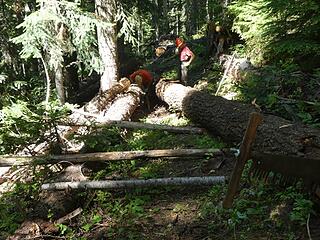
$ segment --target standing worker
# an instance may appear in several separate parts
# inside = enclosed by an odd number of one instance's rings
[[[188,67],[191,63],[195,57],[194,53],[187,47],[185,42],[180,38],[176,38],[175,42],[176,44],[177,49],[176,50],[179,55],[180,65],[180,71],[179,71],[181,83],[184,85],[187,85],[188,79]]]

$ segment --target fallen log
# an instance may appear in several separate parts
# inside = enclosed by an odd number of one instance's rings
[[[112,152],[97,153],[75,154],[62,155],[34,156],[0,156],[0,166],[17,166],[33,164],[53,164],[58,163],[63,161],[67,161],[75,163],[89,162],[96,161],[109,161],[130,160],[142,158],[160,158],[183,157],[197,157],[214,156],[221,155],[223,152],[219,149],[165,149],[163,150],[156,150],[134,151]]]
[[[102,114],[103,111],[109,106],[112,101],[117,95],[122,93],[128,90],[130,86],[130,80],[126,78],[122,78],[120,81],[107,91],[100,93],[97,95],[89,102],[79,109],[74,109],[73,113],[68,117],[68,121],[72,122],[76,122],[81,121],[81,122],[91,120],[86,116],[80,113],[83,112],[89,112],[97,115]]]
[[[43,190],[52,190],[75,189],[116,189],[123,188],[127,189],[128,188],[145,187],[166,186],[195,185],[199,185],[201,186],[206,185],[210,185],[220,183],[225,183],[225,176],[209,176],[207,177],[197,177],[163,178],[158,179],[138,180],[132,180],[96,181],[67,182],[47,183],[42,185],[41,188]]]
[[[73,134],[84,135],[89,133],[90,129],[86,127],[76,126],[77,124],[82,125],[89,125],[93,122],[97,122],[102,123],[107,122],[111,120],[128,120],[139,105],[142,92],[140,88],[136,86],[130,86],[130,82],[127,82],[128,79],[124,79],[118,84],[117,84],[103,94],[100,99],[94,100],[89,104],[80,109],[75,109],[68,119],[67,124],[71,126],[58,126],[59,131],[59,135],[62,137],[60,142],[64,143],[64,152],[78,152],[82,148],[84,144],[82,143],[73,142],[68,140]],[[102,103],[103,102],[104,109],[101,111]],[[91,112],[87,112],[84,110],[90,110]],[[119,95],[115,96],[116,92]],[[106,93],[110,93],[109,95]]]
[[[132,113],[138,106],[138,98],[140,102],[140,96],[141,92],[140,88],[130,85],[130,80],[126,78],[122,78],[120,81],[107,91],[94,97],[94,98],[80,109],[74,109],[73,113],[69,115],[66,121],[69,125],[78,123],[85,124],[83,123],[90,124],[93,120],[94,122],[98,116],[102,123],[104,119],[107,120],[118,120],[119,114],[117,110],[114,114],[108,114],[108,118],[104,117],[107,110],[112,104],[112,101],[119,95],[125,92],[129,95],[129,101],[133,98],[135,99],[134,104],[128,105],[133,109],[126,109],[124,114],[121,110],[120,108],[120,115],[125,117],[121,120],[128,120],[128,113]],[[88,129],[86,128],[72,126],[57,126],[56,129],[46,134],[49,136],[47,141],[44,141],[40,143],[31,145],[19,152],[20,155],[32,155],[43,154],[47,152],[52,146],[52,142],[57,142],[60,148],[65,152],[73,152],[81,149],[83,144],[77,144],[73,142],[67,140],[69,136],[75,133],[84,134],[88,133]],[[95,117],[84,115],[80,113],[85,111],[90,111],[90,113],[95,114]],[[69,149],[73,149],[72,151]],[[115,117],[116,112],[117,114]]]
[[[240,143],[244,134],[250,113],[258,110],[254,106],[234,101],[230,101],[218,96],[214,96],[177,83],[173,83],[167,80],[161,79],[156,87],[157,96],[168,104],[170,108],[182,111],[183,114],[193,122],[207,129],[209,133],[220,137],[226,142],[236,146]],[[304,125],[297,124],[276,116],[264,114],[263,121],[257,132],[257,136],[253,147],[253,151],[262,152],[271,152],[277,155],[284,155],[297,156],[300,158],[305,158],[307,164],[307,158],[320,158],[320,133],[319,129],[315,129]]]
[[[77,125],[73,125],[73,126],[78,127],[86,127],[97,128],[109,126],[113,126],[122,128],[135,129],[142,129],[157,130],[161,130],[174,133],[189,134],[203,134],[206,132],[205,129],[196,127],[179,127],[160,124],[155,124],[138,122],[110,120],[103,123],[83,123],[81,126],[79,122]],[[82,114],[89,116],[98,117],[98,115],[91,114],[86,112],[82,112]]]

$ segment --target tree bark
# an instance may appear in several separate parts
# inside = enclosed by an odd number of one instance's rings
[[[117,9],[116,4],[116,0],[96,0],[96,11],[97,15],[107,23],[112,23],[113,25],[106,28],[98,27],[97,31],[98,35],[98,39],[99,51],[101,57],[104,65],[104,71],[101,77],[100,84],[100,89],[102,93],[112,87],[117,81],[119,76],[118,72],[119,70],[117,44],[116,19],[115,18]]]
[[[140,187],[170,186],[175,185],[175,186],[186,185],[199,185],[201,186],[206,185],[210,185],[220,183],[225,183],[225,176],[209,176],[207,177],[183,177],[154,179],[142,180],[131,180],[97,181],[92,181],[70,182],[62,182],[42,184],[41,189],[44,190],[52,190],[75,189],[117,189],[122,188],[120,189],[126,188],[124,189]]]
[[[83,114],[79,113],[80,112],[90,112],[91,114],[95,114],[97,115],[101,113],[106,110],[108,106],[116,97],[116,96],[129,90],[130,84],[130,80],[126,78],[122,78],[120,81],[107,91],[101,93],[95,96],[91,101],[86,104],[81,108],[75,111],[74,112],[69,118],[69,119],[75,123],[80,122],[84,122],[80,120],[86,118]],[[139,92],[139,90],[135,88],[135,92]]]
[[[162,150],[155,150],[135,151],[113,152],[96,153],[78,154],[43,156],[0,156],[0,167],[11,166],[16,166],[34,164],[53,164],[58,163],[62,161],[68,161],[73,163],[77,163],[97,161],[111,161],[130,160],[142,158],[159,158],[163,157],[167,158],[178,157],[200,157],[216,155],[221,155],[222,151],[218,149],[166,149]]]
[[[219,136],[226,142],[236,146],[240,143],[244,134],[249,115],[252,112],[257,111],[254,106],[240,103],[235,101],[230,101],[220,97],[216,96],[174,83],[162,80],[156,85],[156,92],[159,98],[166,102],[172,108],[182,111],[184,115],[195,123],[200,125],[216,136]],[[262,152],[271,152],[275,154],[297,156],[303,158],[320,158],[320,130],[303,125],[295,124],[282,118],[272,115],[265,114],[263,118],[263,124],[258,128],[257,137],[253,147],[253,151]]]

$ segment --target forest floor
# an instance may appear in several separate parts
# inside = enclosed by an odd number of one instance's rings
[[[227,184],[219,184],[212,186],[197,187],[193,186],[175,187],[170,186],[107,191],[99,190],[44,192],[38,191],[39,184],[36,177],[31,180],[27,180],[27,184],[20,184],[9,194],[4,194],[1,198],[1,204],[0,239],[133,239],[202,239],[308,239],[304,213],[300,210],[293,211],[295,204],[303,204],[306,200],[305,193],[293,188],[266,185],[260,181],[248,181],[248,169],[246,169],[241,185],[241,190],[237,196],[232,209],[222,209],[222,201],[226,192]],[[233,156],[223,156],[218,158],[209,158],[164,160],[160,158],[152,161],[142,160],[107,164],[97,172],[91,172],[88,176],[92,179],[124,179],[135,178],[140,179],[170,177],[195,176],[230,176],[235,160]],[[209,135],[171,134],[167,132],[136,130],[135,131],[122,133],[126,149],[198,148],[203,147],[221,148],[225,145]],[[155,110],[140,120],[145,122],[164,123],[174,125],[183,125],[188,124],[187,120],[176,114],[168,112],[164,107],[157,106]],[[61,224],[55,224],[54,220],[80,207],[84,210],[79,215]],[[40,170],[36,173],[46,180],[48,172]],[[292,220],[292,216],[296,216],[296,220]],[[140,117],[144,114],[137,112]],[[54,205],[47,204],[51,201]],[[63,211],[63,215],[58,212]]]
[[[28,168],[14,169],[6,175],[13,178],[16,184],[14,188],[0,196],[0,239],[78,239],[82,240],[125,239],[198,240],[253,239],[298,240],[311,239],[308,235],[308,229],[313,234],[320,223],[314,217],[313,205],[309,195],[303,189],[302,183],[294,187],[267,184],[263,181],[249,178],[250,161],[246,166],[241,182],[240,190],[231,209],[223,209],[222,204],[227,188],[227,183],[210,186],[190,186],[176,187],[170,186],[114,190],[92,190],[88,189],[79,191],[40,191],[41,182],[46,182],[55,175],[64,173],[63,168]],[[96,180],[140,179],[195,176],[230,176],[235,162],[235,156],[224,155],[217,158],[212,157],[169,160],[165,159],[125,161],[87,166],[83,165],[82,171],[75,174]],[[174,134],[164,131],[140,130],[123,130],[115,128],[107,128],[91,133],[85,140],[88,152],[122,151],[156,149],[203,148],[239,147],[237,146],[227,146],[214,136],[187,134]],[[133,121],[166,124],[176,126],[191,126],[190,122],[178,113],[172,113],[161,103],[153,100],[150,112],[144,105],[136,111]],[[56,224],[56,220],[79,208],[82,212],[62,223]],[[196,80],[201,78],[206,68],[191,75],[192,85],[197,84]],[[217,82],[222,74],[213,73],[212,79]],[[5,188],[11,182],[4,182],[0,187]],[[205,89],[214,89],[206,84]],[[21,175],[18,179],[13,175]],[[174,63],[167,63],[170,67]],[[316,239],[315,234],[312,239]]]

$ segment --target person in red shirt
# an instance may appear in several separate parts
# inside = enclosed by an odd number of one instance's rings
[[[185,85],[187,85],[188,79],[188,67],[194,59],[195,57],[194,53],[187,47],[185,42],[180,38],[176,38],[175,43],[176,43],[177,51],[178,55],[179,53],[180,67],[180,71],[179,71],[181,83]]]
[[[153,81],[153,76],[149,71],[142,69],[140,69],[136,71],[129,76],[130,80],[132,83],[136,83],[140,88],[146,92],[149,88],[151,85]]]
[[[129,76],[131,83],[134,83],[138,85],[145,93],[143,100],[144,101],[146,105],[148,110],[150,111],[150,94],[151,94],[149,90],[154,80],[154,78],[152,74],[148,71],[144,69],[140,69],[134,72]]]

